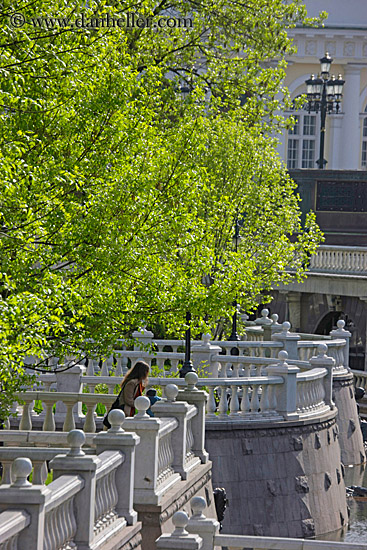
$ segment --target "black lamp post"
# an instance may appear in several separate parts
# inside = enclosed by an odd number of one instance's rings
[[[231,334],[228,339],[228,341],[239,341],[240,338],[237,332],[237,313],[238,307],[237,300],[234,300],[233,305],[235,307],[235,311],[232,320],[232,330]],[[239,243],[241,239],[240,234],[240,223],[238,219],[238,213],[235,222],[235,230],[234,235],[232,240],[233,244],[234,250],[237,254]]]
[[[196,372],[194,368],[193,369],[193,364],[191,360],[191,313],[187,311],[186,316],[186,321],[188,325],[185,335],[185,359],[182,367],[179,372],[180,378],[184,378],[188,372]]]
[[[327,162],[324,158],[325,130],[326,117],[327,113],[339,112],[340,108],[340,104],[342,97],[343,86],[345,82],[339,74],[337,80],[333,74],[330,78],[330,68],[333,60],[327,52],[324,57],[320,59],[321,69],[321,77],[312,75],[306,82],[307,89],[308,113],[314,112],[318,113],[320,110],[321,118],[320,143],[320,157],[316,162],[319,169],[324,169]]]

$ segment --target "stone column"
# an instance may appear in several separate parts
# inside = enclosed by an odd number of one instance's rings
[[[197,457],[199,457],[202,463],[207,463],[209,459],[209,455],[205,449],[205,409],[208,398],[208,394],[204,391],[199,391],[195,386],[198,380],[197,374],[193,372],[188,372],[185,377],[185,380],[187,384],[187,388],[178,392],[177,401],[182,400],[188,402],[187,403],[195,405],[197,409],[197,415],[191,419],[193,438],[194,440],[192,450]]]
[[[51,497],[51,491],[47,487],[39,485],[32,485],[27,479],[32,470],[32,462],[27,458],[16,458],[13,464],[14,483],[10,485],[2,485],[0,488],[0,512],[8,510],[25,510],[30,516],[30,522],[28,526],[19,533],[17,548],[32,548],[32,550],[44,550],[44,544],[45,505]]]
[[[266,371],[269,376],[280,376],[284,378],[284,383],[276,388],[277,394],[277,412],[283,415],[285,420],[298,420],[299,416],[296,411],[297,409],[297,373],[301,371],[298,367],[289,365],[286,361],[288,358],[288,353],[283,350],[278,353],[279,362],[278,364],[267,367]]]
[[[349,356],[350,340],[352,333],[344,329],[345,325],[345,321],[341,319],[337,321],[337,329],[330,332],[331,339],[346,339],[346,344],[344,348],[343,353],[344,358],[343,365],[345,369],[349,370]]]
[[[79,365],[75,365],[63,372],[56,372],[57,388],[57,392],[74,393],[82,393],[83,384],[82,377],[86,371],[86,367]],[[56,404],[55,420],[62,422],[64,421],[67,409],[64,403],[58,401]],[[73,407],[74,421],[80,421],[84,416],[82,412],[82,403],[80,402]]]
[[[83,431],[79,430],[73,430],[68,433],[67,439],[70,446],[70,450],[67,455],[57,455],[50,463],[50,467],[53,471],[54,480],[63,475],[80,475],[84,481],[84,486],[82,490],[75,495],[75,508],[77,511],[77,530],[74,539],[77,546],[78,550],[90,550],[94,539],[95,504],[96,486],[96,473],[97,467],[101,460],[94,456],[88,456],[82,451],[81,447],[85,442],[85,435]]]
[[[157,550],[201,550],[204,541],[198,535],[190,534],[186,529],[189,522],[189,519],[186,513],[182,511],[178,511],[173,515],[172,520],[175,529],[172,534],[162,534],[155,542]]]
[[[288,313],[289,319],[288,319],[292,326],[294,331],[300,331],[301,323],[301,302],[302,294],[299,292],[288,292],[287,298],[288,304]]]
[[[328,161],[329,161],[326,168],[336,170],[340,169],[340,156],[342,147],[343,139],[342,130],[343,116],[340,114],[329,114],[329,127],[330,133],[329,142]]]
[[[362,65],[354,64],[346,64],[344,71],[344,77],[345,83],[343,93],[342,107],[343,111],[342,133],[345,146],[341,148],[340,162],[339,169],[346,170],[350,169],[355,170],[359,169],[361,144],[359,110],[360,88],[360,74]]]
[[[97,456],[107,450],[118,450],[123,452],[125,457],[124,462],[117,468],[115,476],[116,486],[118,494],[118,501],[116,507],[117,514],[125,518],[129,525],[134,525],[137,521],[137,513],[133,508],[135,460],[136,445],[140,442],[140,438],[137,434],[125,432],[121,427],[125,419],[125,414],[120,409],[115,409],[110,412],[108,417],[112,427],[106,432],[101,432],[97,434],[94,440],[96,447]]]
[[[214,538],[219,532],[220,525],[217,520],[206,517],[203,513],[206,507],[206,500],[202,497],[193,497],[190,502],[191,508],[193,513],[187,526],[187,532],[198,535],[202,538],[203,542],[202,550],[211,550],[215,547],[214,542]]]
[[[210,334],[204,334],[203,338],[201,343],[193,345],[191,349],[192,353],[192,359],[195,370],[199,370],[199,375],[202,370],[203,376],[207,377],[218,378],[218,363],[211,360],[212,356],[219,354],[222,350],[221,346],[212,345],[210,342]]]
[[[297,334],[289,332],[291,327],[290,323],[286,321],[282,325],[282,331],[276,333],[272,335],[272,340],[282,342],[284,350],[288,353],[289,359],[297,360],[299,359],[298,352],[298,341],[301,337]]]

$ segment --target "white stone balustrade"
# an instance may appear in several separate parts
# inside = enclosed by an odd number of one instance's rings
[[[352,370],[353,375],[354,379],[354,383],[355,387],[360,387],[364,389],[367,393],[367,371]]]
[[[316,255],[311,256],[310,261],[309,271],[322,273],[326,272],[342,274],[354,274],[363,276],[367,276],[367,251],[365,247],[350,247],[323,245],[319,247]]]
[[[130,526],[137,522],[137,514],[133,507],[134,479],[136,445],[140,443],[140,438],[137,434],[125,432],[121,427],[125,419],[125,414],[120,409],[115,409],[110,412],[108,417],[111,427],[107,432],[101,432],[95,436],[94,442],[98,456],[105,451],[116,450],[123,452],[124,456],[124,461],[115,469],[115,479],[116,485],[119,489],[115,508],[118,515],[124,517]]]
[[[173,470],[174,452],[172,445],[172,435],[178,426],[177,418],[152,418],[145,411],[151,406],[148,397],[141,396],[135,399],[135,406],[138,412],[135,417],[127,418],[123,424],[123,429],[128,432],[135,432],[140,438],[139,451],[136,455],[136,466],[134,486],[134,503],[139,504],[159,504],[165,494],[176,482],[181,480],[181,475]]]
[[[0,513],[0,550],[18,550],[18,541],[19,533],[25,529],[30,524],[30,517],[27,512],[20,510],[8,510]]]
[[[194,441],[192,429],[192,420],[197,414],[197,409],[195,405],[191,405],[184,401],[175,401],[179,391],[175,384],[169,384],[165,389],[166,399],[157,402],[152,408],[155,417],[162,419],[173,417],[177,420],[178,424],[176,429],[172,433],[171,442],[173,453],[173,459],[171,465],[174,471],[179,473],[182,479],[187,479],[188,473],[201,463],[200,458],[196,457],[192,450]]]
[[[207,518],[204,513],[206,502],[199,497],[194,497],[190,503],[193,513],[190,518],[184,511],[177,512],[173,515],[172,522],[175,528],[171,534],[164,534],[156,540],[156,550],[219,550],[223,549],[240,550],[246,548],[256,550],[330,550],[331,546],[330,541],[322,541],[290,538],[223,534],[218,533],[218,523],[215,519]],[[332,546],[333,550],[365,550],[365,543],[333,542]]]
[[[37,482],[33,474],[33,486],[27,479],[32,470],[31,459],[17,456],[13,463],[11,483],[0,485],[0,515],[6,519],[6,528],[0,528],[0,541],[10,541],[14,546],[3,546],[3,550],[16,550],[16,540],[19,535],[19,548],[28,548],[31,540],[32,550],[64,550],[73,548],[102,550],[111,537],[117,537],[124,532],[127,522],[121,511],[130,509],[124,505],[130,502],[132,507],[134,460],[130,461],[124,473],[125,454],[118,449],[103,450],[103,444],[113,443],[113,438],[117,435],[121,436],[121,424],[125,415],[120,411],[114,411],[111,432],[104,438],[100,436],[99,455],[86,455],[82,449],[86,439],[85,434],[79,430],[73,430],[67,434],[69,449],[68,454],[57,454],[50,462],[50,467],[53,471],[53,481],[46,487]],[[43,452],[45,461],[61,449],[29,449],[23,448],[9,449],[15,456],[22,452],[28,455],[33,453],[38,460]],[[123,448],[134,447],[140,440],[135,434],[125,434]],[[19,516],[20,526],[16,530],[9,510],[6,517],[1,512],[10,508],[20,510],[13,513]],[[123,473],[129,480],[127,485],[117,486],[117,481],[123,480]],[[130,489],[130,495],[120,495],[119,490]],[[136,523],[136,514],[132,509],[131,519]]]
[[[32,461],[33,467],[33,476],[32,478],[33,484],[38,484],[42,485],[46,481],[48,472],[46,462],[51,460],[58,454],[65,452],[64,448],[48,448],[43,447],[39,448],[27,448],[27,457]],[[12,465],[15,459],[24,456],[24,448],[20,447],[12,447],[8,448],[4,447],[0,447],[0,461],[3,466],[1,485],[10,484],[14,481],[14,472],[12,472]]]

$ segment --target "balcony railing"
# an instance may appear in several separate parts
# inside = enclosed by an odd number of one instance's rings
[[[310,272],[328,273],[343,274],[350,274],[363,276],[367,276],[367,247],[328,246],[324,245],[319,247],[317,254],[311,257],[309,269]]]

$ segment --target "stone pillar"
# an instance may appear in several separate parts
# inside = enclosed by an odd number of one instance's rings
[[[118,501],[116,507],[117,514],[124,517],[129,525],[134,525],[137,521],[137,513],[133,508],[135,460],[136,445],[140,442],[140,438],[137,434],[125,432],[121,427],[125,419],[125,414],[120,409],[115,409],[110,412],[108,418],[112,427],[106,432],[101,432],[97,434],[94,440],[96,447],[97,456],[107,450],[118,450],[123,452],[125,459],[123,463],[117,468],[115,476],[117,492],[118,492]]]
[[[137,351],[141,350],[143,351],[147,351],[147,346],[148,346],[152,343],[154,336],[153,332],[149,331],[144,327],[132,333],[132,337],[137,340],[138,340],[138,343],[134,344],[134,350]],[[139,343],[143,344],[140,347]]]
[[[179,511],[173,515],[172,519],[175,529],[172,534],[163,534],[155,542],[157,550],[201,550],[203,542],[199,536],[194,534],[189,534],[186,528],[189,522],[189,518],[185,512]]]
[[[301,302],[302,294],[299,292],[288,292],[287,298],[288,304],[288,313],[289,321],[296,332],[300,331],[301,323]]]
[[[284,383],[277,387],[277,412],[283,415],[285,420],[298,420],[299,416],[296,412],[297,406],[297,373],[301,371],[298,367],[289,365],[286,361],[288,358],[288,353],[283,350],[278,353],[279,363],[275,365],[267,367],[266,371],[269,376],[280,376],[284,378]]]
[[[82,393],[83,385],[82,375],[86,372],[86,367],[79,365],[74,365],[69,369],[62,372],[56,372],[57,392],[74,393]],[[65,418],[67,409],[64,403],[58,401],[56,404],[55,420],[63,422]],[[73,412],[75,421],[79,421],[84,416],[82,412],[82,403],[80,402],[73,407]]]
[[[194,440],[192,450],[197,457],[199,457],[202,463],[207,463],[209,459],[209,455],[205,449],[205,409],[208,398],[208,394],[204,391],[199,391],[195,386],[198,380],[197,374],[193,372],[190,372],[185,375],[185,380],[187,384],[187,388],[179,392],[177,398],[178,401],[186,401],[187,403],[195,405],[197,409],[197,415],[191,419],[193,438]]]
[[[30,522],[27,528],[23,529],[19,534],[17,548],[32,548],[32,550],[44,550],[44,544],[45,505],[51,497],[51,491],[47,487],[40,485],[32,485],[26,480],[32,470],[32,463],[30,459],[26,458],[16,458],[13,464],[13,472],[15,479],[14,484],[0,486],[0,512],[11,509],[14,510],[25,510],[30,516]]]
[[[327,168],[330,169],[336,170],[340,169],[340,158],[342,147],[343,139],[342,130],[343,116],[340,114],[329,114],[329,129],[330,133],[329,144],[329,150],[327,156],[328,161]]]
[[[73,430],[68,433],[67,439],[70,446],[70,450],[67,455],[57,455],[50,463],[50,467],[53,471],[54,480],[63,475],[68,475],[72,474],[79,475],[84,479],[84,486],[82,490],[75,495],[75,508],[77,511],[77,530],[74,539],[77,546],[78,550],[91,550],[94,536],[95,505],[96,483],[96,473],[97,467],[100,461],[96,456],[87,455],[82,451],[81,447],[85,442],[85,435],[83,431],[79,430]]]
[[[183,401],[176,402],[176,398],[179,390],[174,384],[168,384],[165,389],[165,394],[167,399],[156,402],[152,408],[154,415],[159,418],[176,418],[178,422],[178,426],[172,433],[172,447],[174,454],[174,458],[172,464],[172,468],[181,475],[182,480],[186,480],[189,472],[200,463],[200,458],[195,458],[192,460],[187,461],[188,424],[190,418],[193,418],[193,406]]]
[[[254,323],[258,326],[261,326],[263,330],[263,341],[269,341],[271,338],[271,330],[272,320],[268,317],[269,315],[269,310],[265,308],[261,311],[261,317],[256,319]]]
[[[344,142],[348,145],[341,148],[340,163],[339,169],[344,170],[359,170],[361,145],[359,110],[360,88],[360,74],[362,66],[357,64],[346,64],[344,71],[344,77],[345,83],[343,93],[342,109],[343,109],[342,133]]]
[[[328,348],[326,344],[323,343],[318,345],[317,352],[318,350],[318,355],[310,358],[310,364],[312,368],[326,368],[328,373],[324,379],[325,399],[325,403],[330,406],[331,410],[335,408],[335,403],[333,402],[332,395],[333,369],[335,363],[335,359],[326,355]]]
[[[350,340],[352,333],[344,329],[345,325],[345,321],[341,319],[337,321],[337,329],[330,332],[331,339],[346,339],[346,344],[343,351],[344,359],[343,365],[345,369],[349,370],[349,356]]]
[[[360,300],[364,302],[364,315],[366,320],[365,335],[365,355],[364,370],[367,371],[367,296],[363,296],[359,298],[361,299]]]
[[[282,331],[276,333],[272,335],[272,340],[282,342],[284,350],[287,351],[289,359],[297,360],[299,359],[298,354],[298,341],[301,337],[297,334],[289,332],[289,330],[291,327],[290,323],[286,321],[282,325]]]
[[[192,359],[194,368],[200,373],[202,372],[204,377],[218,378],[218,363],[212,361],[212,356],[219,354],[222,350],[221,346],[211,345],[210,340],[211,334],[204,334],[202,339],[202,343],[193,345],[191,349],[192,353]]]
[[[190,505],[193,513],[186,528],[189,533],[192,533],[200,536],[203,542],[202,550],[212,550],[215,548],[214,541],[214,537],[219,533],[220,523],[216,520],[207,518],[203,513],[206,507],[206,500],[202,497],[195,497],[190,500]]]

